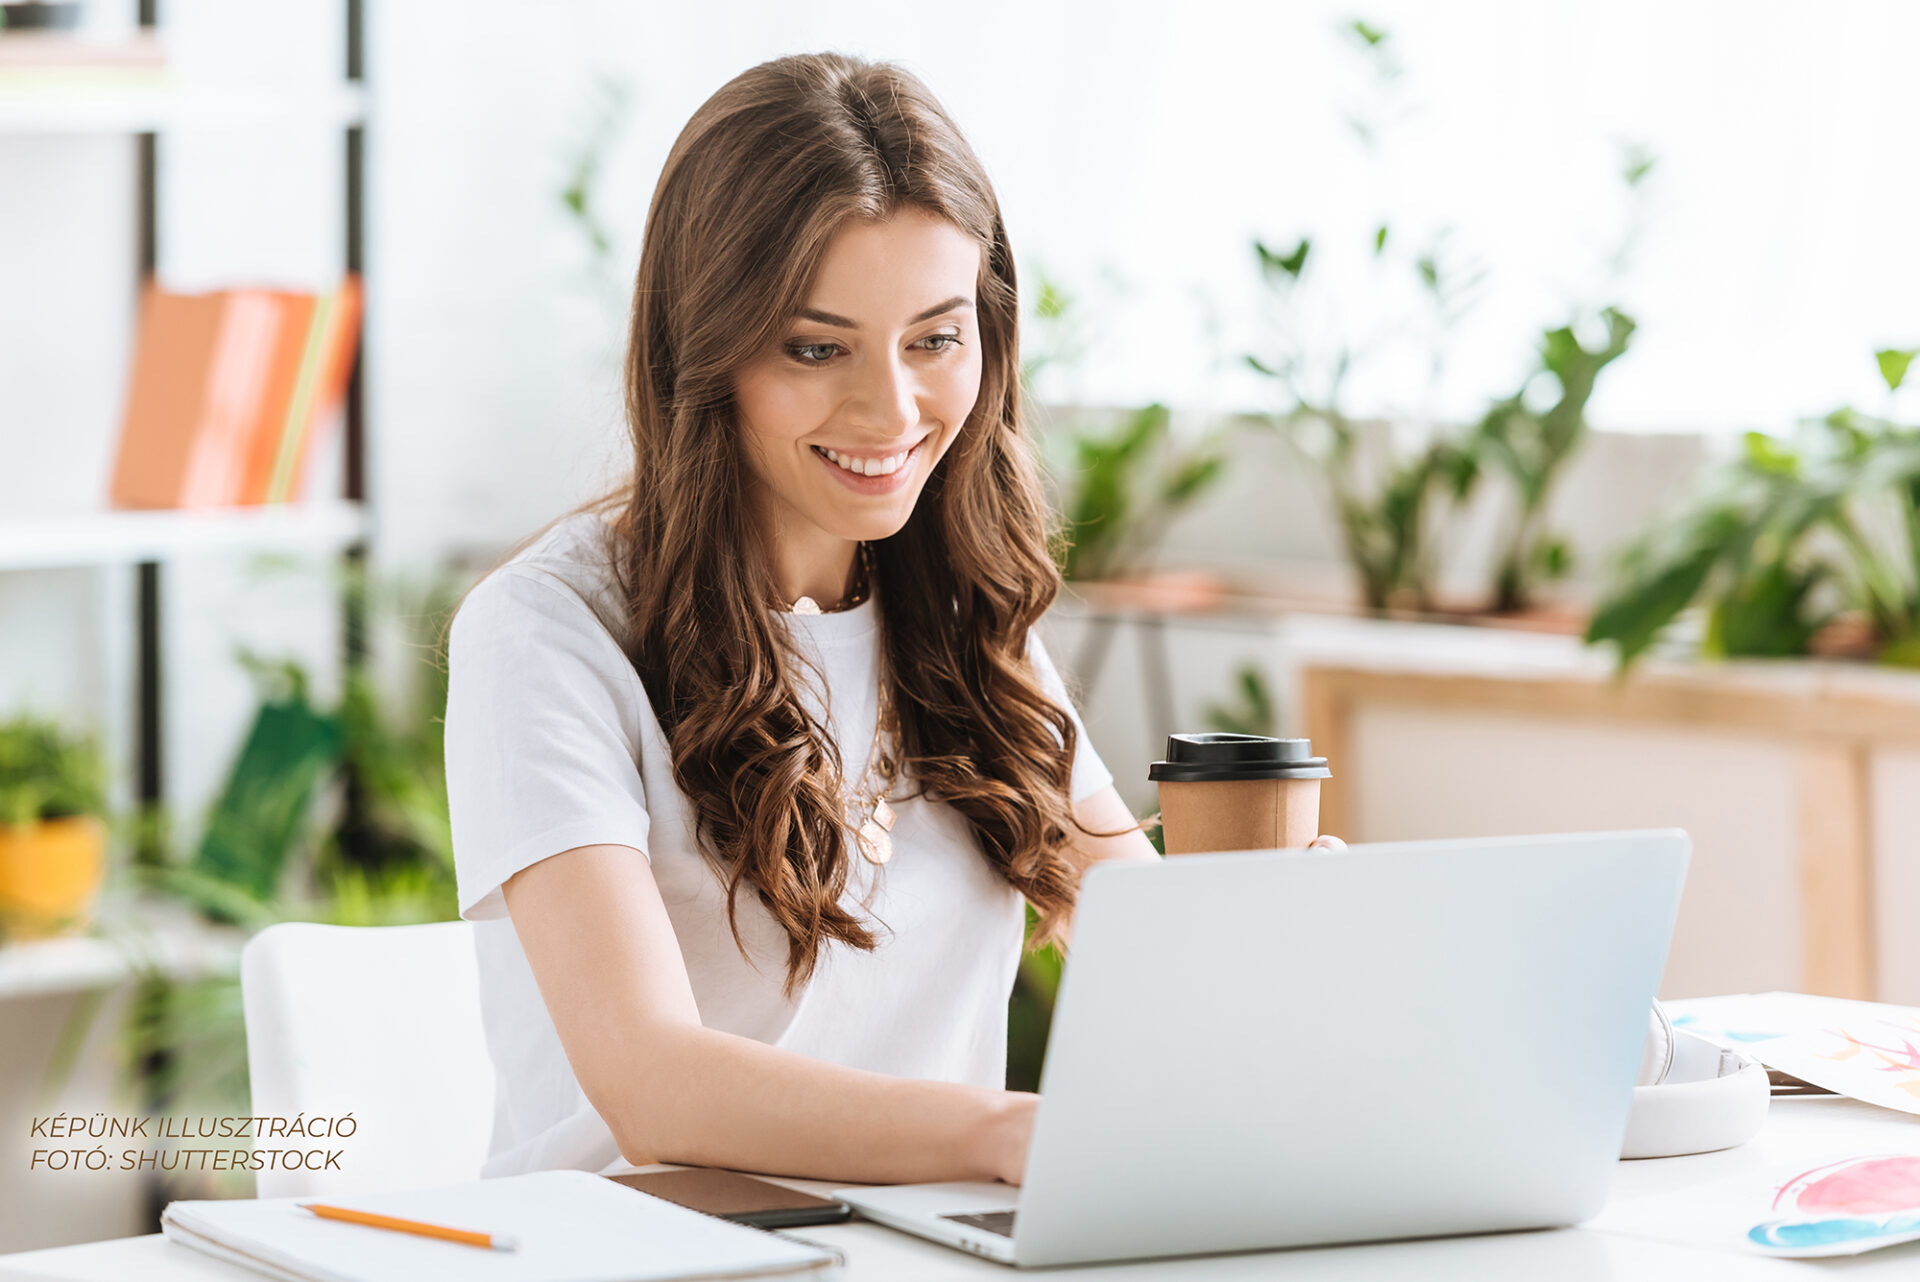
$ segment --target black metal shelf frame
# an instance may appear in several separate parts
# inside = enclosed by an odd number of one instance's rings
[[[146,560],[136,566],[136,801],[143,809],[163,802],[165,781],[164,736],[163,566],[158,560]],[[136,135],[136,293],[156,273],[159,261],[158,194],[162,148],[159,133],[150,130]],[[348,124],[345,142],[345,271],[365,276],[365,147],[364,118]],[[346,391],[343,498],[360,504],[366,500],[365,404],[364,391],[365,341],[360,342]],[[364,84],[364,0],[343,0],[346,26],[345,79],[356,87]],[[343,613],[343,653],[349,666],[364,658],[365,630],[361,616],[361,594],[348,592]],[[138,0],[138,22],[143,31],[157,28],[159,0]],[[360,540],[343,554],[351,567],[364,566],[367,546]],[[356,798],[346,799],[351,815]]]

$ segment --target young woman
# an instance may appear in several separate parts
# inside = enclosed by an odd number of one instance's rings
[[[1097,757],[1033,628],[1060,588],[1018,399],[1015,268],[995,197],[980,163],[928,89],[900,68],[824,55],[784,58],[746,71],[699,108],[666,160],[649,215],[634,294],[626,379],[634,474],[622,492],[559,523],[472,590],[453,625],[446,757],[463,915],[476,922],[486,1030],[499,1081],[490,1174],[664,1160],[866,1183],[1021,1177],[1037,1097],[1003,1090],[1006,1008],[1031,904],[1046,937],[1065,939],[1081,874],[1095,861],[1156,859]]]

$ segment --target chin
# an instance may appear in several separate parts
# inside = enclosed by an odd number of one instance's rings
[[[903,511],[880,518],[861,520],[849,520],[846,513],[838,514],[839,519],[830,523],[823,523],[823,527],[848,540],[859,542],[875,542],[889,538],[905,527],[914,510],[910,507]]]
[[[911,495],[897,496],[884,507],[843,500],[822,505],[822,509],[810,514],[819,527],[839,537],[854,541],[872,542],[888,538],[897,533],[908,523],[917,507],[921,492],[917,487]]]

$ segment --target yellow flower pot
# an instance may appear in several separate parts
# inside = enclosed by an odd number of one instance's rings
[[[100,820],[92,816],[76,816],[24,825],[0,824],[0,929],[10,939],[45,937],[83,928],[89,923],[94,901],[104,879],[106,860],[106,828]]]

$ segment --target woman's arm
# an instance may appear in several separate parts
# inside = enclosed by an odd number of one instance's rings
[[[1161,858],[1115,787],[1110,786],[1075,803],[1074,814],[1080,830],[1072,832],[1066,854],[1082,878],[1091,867],[1100,862],[1135,863],[1155,862]],[[1070,947],[1074,921],[1070,914],[1061,928],[1058,942],[1063,951]]]
[[[527,867],[504,884],[510,916],[577,1079],[630,1163],[671,1162],[840,1181],[881,1183],[1022,1178],[1036,1096],[963,1085],[914,1080],[846,1068],[703,1027],[674,932],[645,856],[628,846],[580,847]]]
[[[1150,862],[1161,857],[1114,786],[1110,786],[1085,798],[1074,806],[1074,814],[1081,831],[1073,832],[1069,850],[1070,857],[1082,873],[1096,862]],[[1097,836],[1088,833],[1117,835]]]

